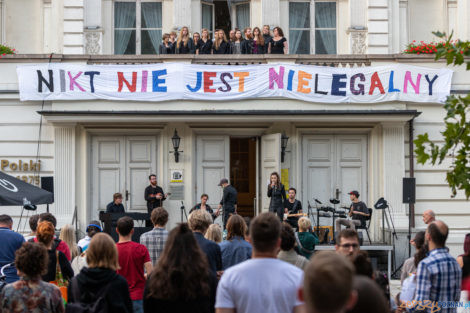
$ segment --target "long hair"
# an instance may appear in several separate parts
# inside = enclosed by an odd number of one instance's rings
[[[38,224],[37,233],[37,241],[43,244],[48,248],[53,240],[54,239],[55,231],[54,227],[52,223],[48,221],[43,221]]]
[[[252,35],[253,33],[253,39],[256,41],[258,45],[263,46],[265,45],[264,38],[261,31],[259,27],[255,27],[253,30]],[[256,37],[255,32],[257,30],[258,30],[258,34]]]
[[[181,42],[183,42],[183,44],[186,48],[189,38],[190,38],[189,34],[189,30],[188,27],[185,26],[181,28],[179,35],[177,39],[177,49],[179,49],[181,45]],[[183,32],[186,28],[187,33],[186,36],[183,37]]]
[[[271,184],[271,178],[273,175],[277,177],[277,182],[276,184],[279,189],[281,184],[280,179],[280,175],[276,172],[272,172],[270,176],[270,186]]]
[[[274,27],[273,32],[274,34],[274,30],[277,30],[278,34],[280,37],[284,37],[284,35],[283,30],[279,27]]]
[[[207,33],[207,40],[210,40],[210,34],[208,29],[207,28],[203,28],[201,31],[201,39],[203,38],[203,34],[206,33]]]
[[[419,262],[425,258],[426,258],[427,250],[428,250],[426,245],[425,244],[425,231],[421,231],[417,233],[416,234],[414,239],[416,248],[416,252],[414,256],[414,263],[417,268],[419,263]]]
[[[464,256],[470,256],[470,233],[468,233],[467,235],[466,233],[464,244]]]
[[[228,220],[226,227],[227,227],[227,240],[231,240],[235,237],[240,237],[244,238],[246,233],[247,227],[245,222],[243,218],[239,215],[232,215]]]
[[[220,29],[216,32],[218,32],[218,36],[214,43],[215,49],[218,50],[219,50],[219,48],[223,41],[224,42],[228,42],[225,32],[221,29]]]
[[[86,251],[86,255],[87,263],[89,268],[105,268],[110,269],[115,271],[119,269],[118,253],[116,245],[114,241],[111,236],[106,233],[99,233],[94,235],[90,242],[88,249]]]
[[[150,276],[148,283],[149,292],[148,297],[173,301],[179,300],[184,301],[194,300],[202,296],[207,296],[211,293],[208,282],[210,273],[207,258],[200,248],[192,232],[186,223],[181,223],[170,232],[163,252],[160,257],[156,266]]]
[[[210,225],[206,232],[205,237],[207,239],[215,242],[218,243],[222,242],[222,232],[221,228],[219,224],[218,224],[215,223]]]
[[[59,238],[67,244],[70,250],[71,254],[71,258],[74,259],[79,253],[76,242],[76,238],[75,231],[72,225],[68,224],[67,224],[61,229]]]

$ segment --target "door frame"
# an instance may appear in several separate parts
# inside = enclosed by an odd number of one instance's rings
[[[92,151],[93,141],[93,137],[106,136],[120,136],[124,137],[147,136],[154,136],[156,141],[155,145],[156,167],[156,171],[157,179],[162,182],[167,182],[167,174],[164,170],[163,159],[164,154],[168,149],[164,151],[166,147],[161,139],[163,132],[163,127],[148,126],[144,129],[136,128],[98,128],[94,127],[86,128],[84,130],[86,134],[86,139],[84,144],[86,145],[86,153],[85,157],[86,163],[86,177],[87,175],[86,183],[87,185],[86,190],[86,194],[81,197],[85,197],[83,203],[86,203],[87,207],[85,220],[88,221],[93,217],[93,199],[92,192],[94,175],[93,177],[93,155]]]

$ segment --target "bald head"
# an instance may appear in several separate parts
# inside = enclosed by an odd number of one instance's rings
[[[445,243],[448,236],[449,231],[448,227],[443,221],[437,220],[437,221],[430,223],[426,231],[426,239],[428,242],[430,251],[431,250],[437,248],[441,248],[445,246]]]
[[[435,215],[434,211],[430,210],[427,210],[423,212],[423,222],[427,225],[435,221]]]

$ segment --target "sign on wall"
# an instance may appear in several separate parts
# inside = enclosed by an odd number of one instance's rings
[[[252,98],[277,98],[281,97],[302,100],[310,102],[335,103],[374,103],[390,101],[432,102],[444,102],[450,91],[452,71],[445,68],[438,69],[399,64],[373,67],[343,68],[324,67],[294,64],[271,64],[240,66],[203,65],[172,63],[133,65],[89,65],[61,63],[22,65],[17,68],[21,100],[81,100],[94,99],[146,101],[161,101],[185,99],[222,101]]]

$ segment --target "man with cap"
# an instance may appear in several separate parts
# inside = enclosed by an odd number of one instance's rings
[[[76,244],[80,248],[81,252],[85,252],[88,247],[91,240],[94,235],[100,232],[102,232],[102,228],[100,222],[95,220],[91,220],[86,229],[87,235]]]
[[[359,200],[359,192],[354,190],[348,193],[350,195],[351,203],[349,215],[352,219],[351,220],[343,218],[336,219],[335,230],[338,234],[341,230],[341,225],[344,225],[354,230],[360,226],[365,227],[366,217],[370,217],[369,211],[365,203]]]
[[[229,216],[236,213],[237,197],[237,190],[232,186],[228,182],[228,178],[222,178],[217,186],[221,186],[223,189],[223,196],[221,201],[216,212],[217,217],[220,213],[220,210],[223,206],[223,228],[226,229],[226,226]]]

